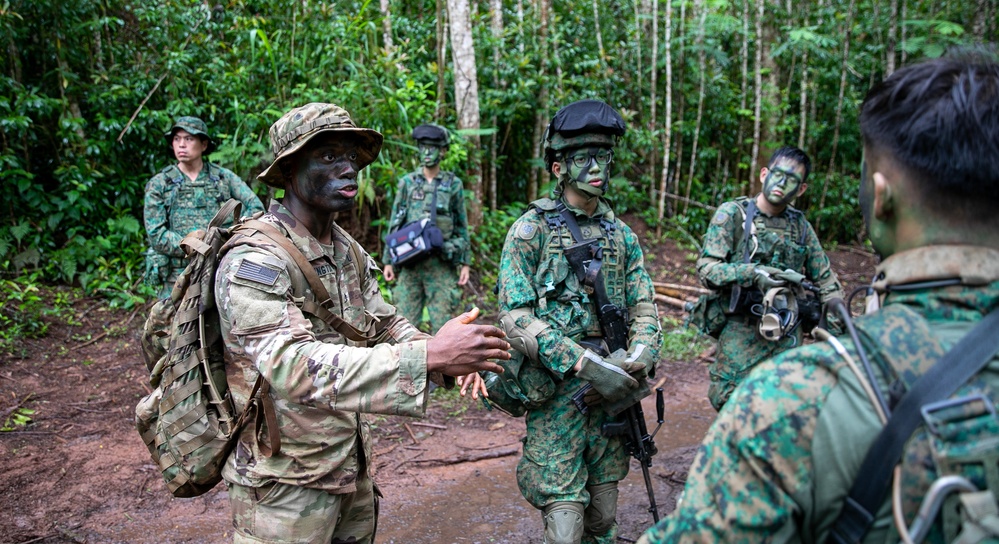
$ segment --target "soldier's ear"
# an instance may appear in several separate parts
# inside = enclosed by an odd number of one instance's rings
[[[874,186],[873,193],[874,197],[873,204],[873,211],[874,217],[883,220],[892,213],[895,205],[895,200],[892,188],[892,183],[881,171],[875,172],[872,177]]]
[[[552,174],[557,178],[560,176],[561,170],[561,161],[557,159],[552,163],[551,170]]]

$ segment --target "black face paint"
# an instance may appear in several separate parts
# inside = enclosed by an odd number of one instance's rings
[[[613,159],[613,151],[607,148],[599,147],[592,147],[578,149],[570,155],[567,155],[564,159],[568,176],[573,182],[573,187],[584,193],[595,196],[600,196],[604,194],[609,186],[610,172],[610,165]],[[589,182],[599,179],[600,183],[596,186]],[[573,174],[577,169],[579,173]],[[596,166],[597,172],[593,171]]]
[[[320,211],[333,212],[347,210],[353,206],[358,187],[356,180],[358,168],[357,142],[350,140],[331,136],[327,137],[317,136],[297,153],[296,169],[288,190],[294,193],[299,200]]]

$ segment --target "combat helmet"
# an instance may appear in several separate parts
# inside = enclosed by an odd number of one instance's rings
[[[208,144],[204,154],[211,153],[216,147],[214,141],[208,133],[206,123],[200,118],[193,116],[182,116],[177,118],[169,130],[164,134],[168,143],[172,143],[175,134],[177,130],[183,130],[197,137],[207,140]]]
[[[270,127],[269,134],[274,159],[268,167],[256,177],[272,187],[285,188],[278,162],[294,154],[313,138],[321,133],[335,132],[353,136],[358,139],[358,169],[362,169],[373,162],[377,158],[383,143],[383,135],[373,129],[356,127],[346,110],[334,104],[326,103],[311,103],[288,111]]]
[[[544,136],[544,157],[546,168],[549,172],[560,150],[596,145],[614,146],[626,130],[624,120],[617,111],[603,101],[588,99],[574,102],[558,110],[546,129]]]
[[[439,125],[429,123],[425,123],[414,128],[411,135],[413,139],[420,143],[443,147],[448,147],[450,143],[450,137],[448,131]]]

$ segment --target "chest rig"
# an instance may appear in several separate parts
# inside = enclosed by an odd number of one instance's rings
[[[168,210],[174,207],[176,202],[190,200],[192,207],[204,207],[211,206],[218,208],[232,197],[229,185],[222,180],[220,167],[206,161],[208,180],[207,184],[199,183],[197,178],[192,181],[184,175],[176,165],[169,166],[162,171],[168,183],[167,187],[168,193],[165,198],[165,205]]]
[[[575,218],[565,216],[572,213],[560,202],[543,199],[532,204],[546,226],[535,284],[539,310],[545,312],[550,303],[554,302],[571,306],[574,315],[586,315],[581,324],[573,323],[566,332],[573,334],[580,326],[585,336],[602,336],[592,290],[586,287],[573,271],[564,251],[580,241],[592,239],[599,245],[599,261],[587,267],[587,274],[592,275],[599,271],[603,278],[603,283],[608,299],[621,308],[625,308],[625,257],[623,253],[624,243],[621,233],[613,220],[605,215],[598,218],[583,218],[578,223],[579,233],[574,237],[568,221],[576,222]]]

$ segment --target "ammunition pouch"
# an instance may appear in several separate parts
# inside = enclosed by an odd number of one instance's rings
[[[685,325],[692,326],[701,333],[717,339],[728,320],[725,303],[727,299],[722,293],[713,292],[705,295],[701,295],[689,311]]]
[[[511,359],[497,362],[504,370],[503,374],[487,373],[483,374],[489,399],[483,399],[488,410],[493,406],[514,417],[523,416],[528,409],[536,409],[553,396],[555,392],[555,383],[549,371],[531,361],[520,351],[510,349]]]

